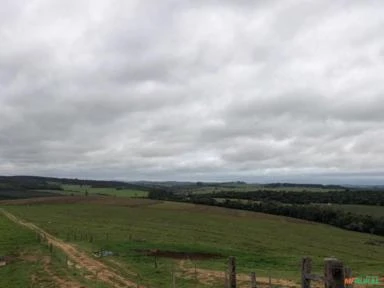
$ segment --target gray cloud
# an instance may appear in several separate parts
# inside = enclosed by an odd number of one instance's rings
[[[44,0],[7,2],[0,0],[0,147],[0,174],[26,174],[132,180],[144,179],[169,180],[218,180],[383,183],[384,169],[383,129],[384,71],[384,20],[381,14],[384,4],[380,1],[178,1],[75,1],[55,2]]]

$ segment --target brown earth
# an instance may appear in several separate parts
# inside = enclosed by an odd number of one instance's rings
[[[144,288],[144,286],[140,286],[136,284],[132,281],[122,276],[116,272],[111,268],[100,262],[78,249],[73,245],[65,242],[44,231],[44,230],[32,223],[27,222],[20,219],[8,212],[1,208],[0,210],[3,214],[12,221],[18,224],[26,227],[41,234],[47,241],[49,243],[63,251],[68,257],[70,259],[82,269],[86,270],[90,272],[96,276],[98,280],[100,280],[109,285],[120,288],[127,287],[135,287]]]

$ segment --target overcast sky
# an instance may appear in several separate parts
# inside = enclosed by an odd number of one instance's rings
[[[39,175],[105,179],[138,180],[191,180],[214,181],[241,180],[253,182],[290,181],[328,183],[384,183],[384,1],[325,1],[282,1],[178,0],[172,1],[120,0],[12,1],[0,0],[0,175]]]

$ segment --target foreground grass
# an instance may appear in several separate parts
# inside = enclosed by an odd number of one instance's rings
[[[66,262],[66,256],[58,250],[50,252],[47,243],[41,243],[33,232],[12,222],[0,213],[0,256],[6,256],[10,261],[6,266],[0,267],[0,287],[17,287],[32,287],[47,288],[58,287],[58,279],[68,285],[81,283],[86,285],[91,288],[106,288],[106,286],[91,280],[87,280],[82,277],[81,272],[76,269],[68,269]]]
[[[28,287],[31,283],[31,275],[42,271],[41,265],[34,265],[31,263],[20,258],[20,254],[27,250],[39,253],[41,248],[36,239],[34,234],[24,229],[18,227],[0,214],[0,256],[6,256],[11,257],[14,262],[11,264],[0,268],[0,287]]]
[[[158,259],[158,268],[154,268],[154,258],[140,254],[135,250],[144,249],[156,249],[176,251],[206,252],[221,254],[223,258],[194,262],[198,267],[224,271],[227,256],[237,256],[238,272],[247,272],[256,271],[259,276],[265,276],[271,273],[272,277],[299,280],[300,261],[302,256],[311,256],[314,261],[314,271],[322,273],[324,257],[334,256],[340,259],[354,271],[354,275],[379,275],[382,271],[384,255],[384,237],[377,236],[342,230],[331,226],[289,218],[244,211],[182,203],[165,202],[157,204],[129,207],[93,204],[17,206],[7,206],[6,209],[22,218],[35,223],[55,235],[67,241],[74,242],[90,252],[103,248],[120,254],[110,258],[124,264],[128,271],[133,271],[137,279],[141,278],[143,283],[150,287],[167,287],[170,283],[170,272],[179,268],[180,262],[164,258]],[[178,279],[179,287],[194,287],[193,280]],[[214,285],[204,286],[199,284],[199,287],[217,287]]]

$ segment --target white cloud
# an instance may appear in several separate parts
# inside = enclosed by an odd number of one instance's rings
[[[384,93],[384,39],[381,1],[256,1],[84,1],[0,1],[0,142],[0,174],[35,174],[129,180],[147,179],[281,181],[287,180],[332,182],[377,181],[384,171],[382,113]]]

